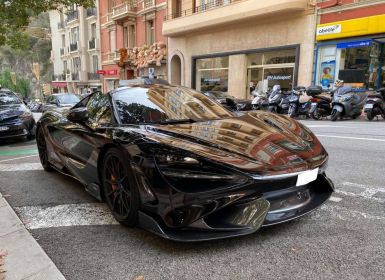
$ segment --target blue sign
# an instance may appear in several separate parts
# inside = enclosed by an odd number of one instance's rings
[[[367,47],[371,45],[372,41],[370,38],[369,40],[365,40],[357,41],[347,42],[337,43],[337,48],[354,48],[363,47]]]

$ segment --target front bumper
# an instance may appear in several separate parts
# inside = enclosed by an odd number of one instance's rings
[[[256,182],[235,190],[223,191],[208,195],[197,195],[193,197],[186,195],[183,201],[187,204],[179,208],[181,220],[194,221],[181,227],[171,227],[166,225],[164,218],[154,216],[144,212],[140,212],[139,219],[139,225],[148,230],[167,239],[186,242],[212,240],[247,235],[256,232],[259,228],[281,223],[298,218],[316,209],[328,200],[334,190],[333,182],[324,174],[319,174],[316,180],[306,185],[295,187],[296,178],[292,177],[278,180]]]
[[[6,121],[0,122],[0,135],[0,139],[7,139],[26,136],[31,132],[34,133],[35,126],[35,122],[32,116],[31,118],[23,119],[18,118],[10,121]],[[8,128],[5,130],[1,129],[1,128],[5,128],[4,127]]]

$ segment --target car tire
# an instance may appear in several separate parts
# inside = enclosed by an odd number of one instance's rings
[[[27,140],[32,140],[36,138],[36,129],[35,124],[28,132],[27,136]]]
[[[372,121],[374,118],[374,114],[372,110],[370,110],[366,112],[366,116],[369,121]]]
[[[38,151],[40,161],[45,171],[50,172],[54,170],[48,160],[48,153],[47,146],[44,134],[42,130],[42,128],[38,129],[36,134]]]
[[[100,171],[101,173],[101,184],[104,197],[107,204],[115,219],[121,224],[132,227],[136,225],[138,220],[138,212],[140,205],[140,198],[139,193],[129,161],[122,151],[116,148],[111,148],[105,153]]]

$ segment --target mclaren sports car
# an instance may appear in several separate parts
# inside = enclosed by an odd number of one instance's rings
[[[259,228],[281,223],[298,218],[312,211],[328,200],[334,189],[333,183],[325,174],[328,158],[327,152],[312,132],[302,124],[285,116],[259,111],[249,111],[237,116],[201,93],[190,88],[161,84],[151,84],[117,88],[106,94],[96,92],[88,96],[71,108],[44,113],[37,125],[37,144],[41,163],[46,171],[58,171],[73,177],[80,181],[89,193],[107,204],[116,220],[124,225],[141,227],[165,238],[178,241],[201,241],[246,235],[256,232]]]

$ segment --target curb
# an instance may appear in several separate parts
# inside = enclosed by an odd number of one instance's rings
[[[41,280],[39,279],[65,280],[65,278],[53,262],[44,251],[24,226],[19,218],[4,198],[0,192],[0,255],[3,253],[4,265],[0,267],[0,279],[13,280]],[[4,258],[4,253],[6,254]]]

